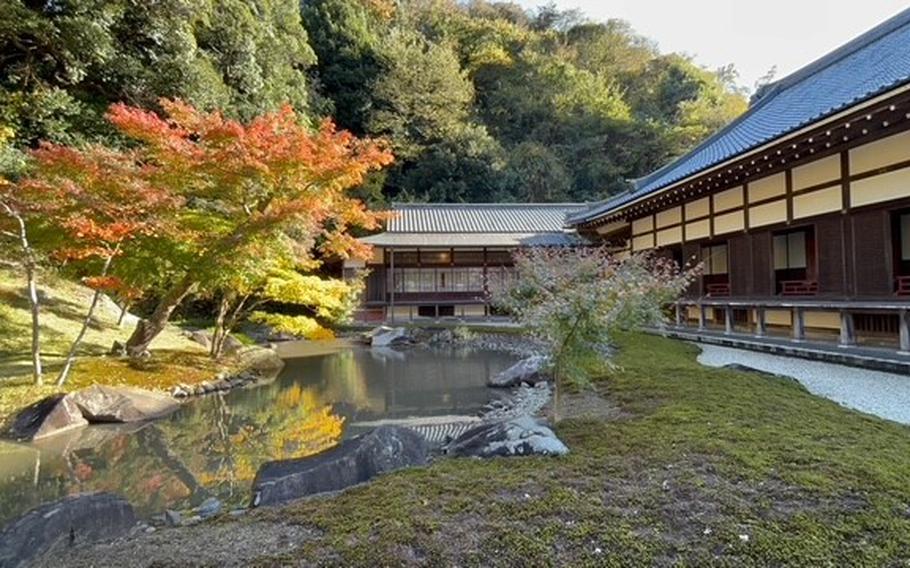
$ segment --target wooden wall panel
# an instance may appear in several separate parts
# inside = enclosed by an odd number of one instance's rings
[[[853,175],[904,161],[910,159],[910,130],[849,150],[849,159],[850,174]]]
[[[889,296],[892,290],[890,274],[890,227],[887,212],[880,210],[854,212],[852,216],[853,256],[851,264],[857,296]]]
[[[751,248],[749,235],[742,234],[729,239],[728,244],[729,265],[731,294],[735,296],[749,296],[752,286],[752,278],[753,268]]]
[[[769,296],[774,294],[772,274],[771,245],[771,236],[769,231],[760,231],[750,234],[751,240],[750,244],[751,248],[753,270],[751,276],[751,294],[755,296]]]
[[[910,197],[910,167],[851,182],[851,206],[855,207]]]
[[[823,295],[836,295],[840,296],[846,294],[844,286],[844,259],[841,221],[839,217],[828,216],[820,219],[815,223],[817,255],[817,277],[819,284],[819,293]]]

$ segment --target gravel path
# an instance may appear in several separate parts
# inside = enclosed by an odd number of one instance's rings
[[[765,372],[794,378],[806,387],[811,393],[828,398],[847,407],[905,424],[910,424],[910,376],[874,371],[827,363],[704,344],[698,344],[702,351],[698,358],[699,363],[707,366],[720,367],[731,364],[739,364]]]

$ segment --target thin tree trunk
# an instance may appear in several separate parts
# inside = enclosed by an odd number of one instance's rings
[[[117,323],[117,327],[122,327],[123,322],[127,313],[128,313],[129,303],[124,300]]]
[[[223,343],[222,337],[226,334],[224,323],[231,301],[229,293],[224,293],[220,300],[215,322],[210,348],[210,356],[216,359],[220,357]]]
[[[74,363],[77,351],[91,322],[95,310],[102,293],[101,289],[96,289],[93,295],[91,303],[81,328],[77,336],[72,343],[63,366],[57,378],[56,385],[61,388],[66,381]],[[119,244],[116,249],[109,254],[105,260],[100,276],[106,277],[113,259],[119,249]]]
[[[186,297],[192,293],[197,287],[197,283],[184,279],[165,293],[149,318],[140,320],[126,344],[126,349],[129,356],[134,357],[139,357],[146,353],[150,344],[165,327],[174,311]]]
[[[28,295],[31,317],[31,352],[34,384],[43,386],[43,370],[40,352],[40,329],[39,325],[40,315],[40,305],[37,292],[36,275],[36,262],[34,253],[29,242],[25,221],[21,214],[6,203],[0,203],[8,215],[17,221],[19,229],[18,238],[25,257],[24,267],[26,272]]]

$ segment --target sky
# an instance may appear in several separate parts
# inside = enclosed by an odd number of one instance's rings
[[[554,0],[559,9],[578,8],[591,19],[599,21],[615,18],[626,20],[639,33],[657,42],[662,52],[681,52],[694,56],[697,63],[713,69],[733,62],[738,71],[740,85],[752,89],[755,83],[773,67],[777,67],[775,78],[779,79],[820,57],[910,5],[906,0],[763,0],[759,2],[724,0]],[[525,7],[532,8],[545,4],[549,0],[516,0]]]

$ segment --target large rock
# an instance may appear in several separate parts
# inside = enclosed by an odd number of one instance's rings
[[[88,422],[70,396],[60,393],[45,398],[24,408],[15,414],[5,427],[3,433],[3,437],[23,441],[41,439],[58,433],[85,426]]]
[[[488,386],[500,388],[510,388],[526,383],[533,385],[551,379],[546,370],[548,362],[547,356],[535,355],[524,359],[512,366],[488,379]]]
[[[365,434],[345,441],[335,448],[313,457],[271,462],[261,465],[253,484],[253,506],[271,505],[314,494],[339,490],[368,480],[380,474],[407,467],[425,465],[429,450],[427,441],[420,435],[409,429],[392,426],[382,426]]]
[[[390,328],[382,326],[371,333],[371,340],[370,344],[375,347],[387,347],[393,345],[405,344],[410,343],[411,339],[410,335],[407,329],[402,327]]]
[[[238,352],[244,348],[244,344],[238,339],[234,335],[228,334],[225,338],[222,346],[222,350],[225,355],[230,355],[234,354]]]
[[[26,566],[36,559],[56,548],[83,544],[103,540],[113,540],[128,532],[137,521],[133,509],[127,501],[115,495],[107,493],[87,493],[68,497],[52,503],[42,505],[13,520],[0,530],[0,566],[7,568]]]
[[[185,336],[192,341],[199,344],[207,349],[211,349],[212,334],[205,330],[192,330],[184,332]]]
[[[444,451],[448,454],[461,457],[476,457],[487,458],[497,456],[554,455],[564,455],[569,451],[563,442],[559,440],[551,429],[539,423],[529,416],[525,416],[492,423],[483,424],[466,431],[446,446]]]
[[[162,417],[176,410],[180,406],[171,396],[135,388],[94,385],[69,395],[88,421],[94,423],[121,423],[143,421]]]

